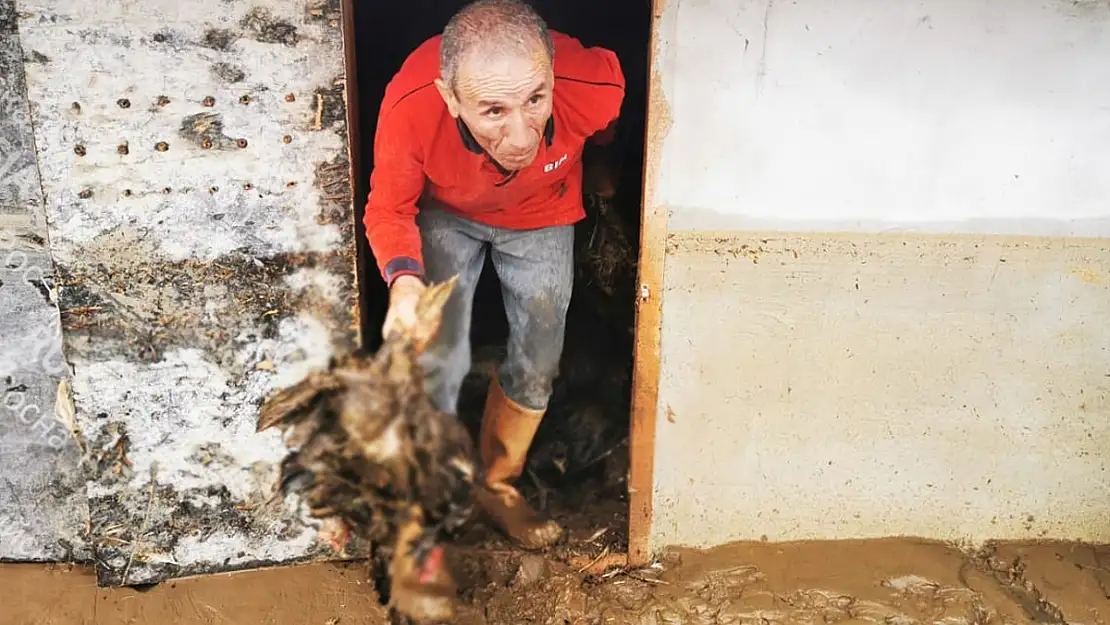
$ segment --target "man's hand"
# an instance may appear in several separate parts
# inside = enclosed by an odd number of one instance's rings
[[[416,276],[404,275],[397,278],[393,283],[390,289],[390,302],[382,330],[383,339],[394,330],[412,327],[416,321],[416,307],[420,297],[427,286]]]

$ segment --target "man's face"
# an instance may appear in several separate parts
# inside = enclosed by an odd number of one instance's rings
[[[520,51],[497,53],[472,52],[463,58],[457,72],[454,88],[438,80],[437,85],[452,115],[463,120],[479,144],[505,169],[513,171],[525,168],[535,159],[540,147],[545,127],[552,111],[553,68],[543,47],[537,43],[530,52]]]

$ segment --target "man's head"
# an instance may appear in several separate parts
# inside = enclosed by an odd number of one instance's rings
[[[503,167],[509,170],[523,169],[533,161],[539,149],[552,108],[553,70],[553,44],[545,23],[533,9],[519,0],[477,0],[460,11],[450,20],[443,33],[441,48],[441,77],[436,84],[452,116],[462,119],[480,145]]]

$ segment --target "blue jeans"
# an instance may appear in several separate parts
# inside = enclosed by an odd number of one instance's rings
[[[571,296],[574,276],[574,227],[569,225],[527,230],[512,230],[488,226],[433,208],[423,207],[418,215],[426,274],[429,281],[440,282],[458,274],[458,283],[446,306],[441,327],[434,342],[422,357],[428,392],[439,410],[455,416],[462,382],[471,367],[470,330],[475,292],[488,250],[502,286],[502,296],[509,327],[509,336],[506,357],[499,370],[498,379],[507,397],[528,409],[541,410],[546,408],[558,370],[563,347],[566,315]]]

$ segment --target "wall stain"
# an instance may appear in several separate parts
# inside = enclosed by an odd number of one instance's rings
[[[58,256],[52,296],[60,302],[65,356],[73,364],[76,431],[91,460],[77,484],[96,487],[79,495],[82,511],[89,509],[90,531],[66,519],[65,526],[93,547],[101,585],[142,584],[174,577],[290,563],[327,554],[281,499],[270,501],[272,440],[252,434],[255,406],[276,376],[287,375],[337,346],[357,342],[354,255],[348,145],[337,145],[330,133],[346,140],[344,93],[341,39],[331,23],[340,13],[337,0],[311,0],[290,10],[278,3],[208,0],[168,28],[131,15],[100,21],[93,12],[40,16],[39,51],[55,63],[84,62],[114,73],[125,55],[129,67],[156,70],[178,45],[193,71],[165,77],[168,83],[142,97],[97,82],[73,97],[72,77],[38,70],[34,88],[39,126],[46,136],[83,115],[81,135],[38,154],[53,174],[52,195],[96,188],[94,197],[75,206],[53,206],[51,242]],[[89,114],[103,105],[118,113],[115,103],[124,94],[131,98],[129,114],[162,127],[149,146],[132,145],[131,155],[164,140],[178,159],[172,182],[141,173],[125,184],[63,182],[83,172],[71,170],[75,142],[119,146],[118,120]],[[292,138],[288,148],[278,141],[269,154],[243,153],[236,139],[262,146],[264,136],[227,136],[230,112],[196,106],[208,95],[234,107],[237,118],[243,115]],[[260,89],[303,95],[304,107],[266,106],[266,98],[240,100],[251,88],[227,86],[255,79],[258,66],[274,79]],[[0,30],[14,31],[16,17],[11,0],[0,0]],[[295,46],[308,35],[331,52],[315,60]],[[97,221],[118,205],[133,218]],[[138,198],[148,198],[156,215],[127,204]],[[17,70],[29,59],[21,50],[9,60]],[[243,38],[279,46],[235,46]],[[214,205],[209,193],[227,195],[225,207]],[[72,24],[45,37],[50,22]],[[42,290],[23,288],[24,296],[37,301]],[[74,213],[95,227],[74,226]],[[198,231],[220,239],[210,245]],[[0,44],[0,72],[7,66]],[[203,153],[231,149],[238,155]]]
[[[82,251],[100,261],[58,268],[59,297],[63,326],[73,354],[91,358],[120,358],[137,362],[159,362],[168,351],[178,348],[205,349],[216,363],[234,377],[243,374],[249,364],[237,361],[236,355],[246,342],[277,337],[280,321],[301,311],[314,314],[333,329],[350,326],[343,307],[335,307],[312,288],[299,293],[287,287],[284,280],[300,269],[321,269],[342,280],[343,292],[354,291],[351,252],[284,254],[269,258],[256,258],[245,254],[208,261],[154,262],[151,246],[134,244],[129,251],[106,252],[104,247]]]
[[[120,526],[113,524],[99,524],[92,526],[89,538],[97,566],[97,583],[102,586],[114,586],[157,581],[162,578],[240,570],[307,561],[327,555],[328,546],[320,545],[311,548],[299,558],[281,560],[251,559],[245,550],[233,554],[239,560],[232,565],[228,560],[186,567],[176,564],[173,558],[175,549],[185,540],[195,543],[222,536],[232,532],[247,536],[265,536],[272,540],[293,541],[305,530],[299,522],[287,516],[281,498],[259,504],[236,501],[226,487],[221,485],[183,489],[156,483],[152,488],[144,488],[124,502],[115,496],[90,497],[90,511],[92,519],[110,519],[116,516],[121,506],[136,507],[139,513],[150,511],[145,532],[138,526]]]
[[[1103,280],[1103,275],[1095,269],[1088,267],[1076,267],[1071,269],[1070,273],[1074,275],[1084,282],[1091,284],[1100,284]]]
[[[224,128],[221,114],[212,112],[203,112],[184,117],[178,132],[179,136],[193,144],[204,149],[226,150],[238,147],[236,140],[224,134]]]
[[[238,39],[238,35],[227,29],[210,29],[205,34],[205,38],[199,43],[204,47],[220,51],[228,51],[233,43]]]
[[[314,92],[316,107],[316,112],[312,128],[316,130],[328,129],[337,132],[346,139],[346,113],[345,90],[345,80],[341,77],[337,77],[330,86],[317,88]]]
[[[297,28],[288,22],[275,19],[269,9],[262,7],[256,7],[245,16],[240,22],[240,26],[247,31],[258,41],[265,43],[272,43],[290,46],[295,46],[299,40]]]
[[[305,23],[332,23],[342,19],[342,10],[340,0],[311,0],[306,7],[305,18]]]
[[[215,64],[211,67],[213,74],[223,81],[234,84],[243,81],[246,77],[246,72],[239,66],[228,63],[219,62]]]

